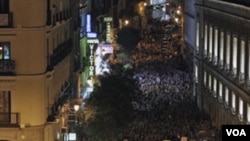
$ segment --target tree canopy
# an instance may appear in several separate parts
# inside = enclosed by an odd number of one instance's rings
[[[137,45],[141,39],[140,34],[139,36],[139,31],[132,27],[125,27],[121,29],[120,29],[117,34],[116,42],[125,50],[128,51],[132,51]]]
[[[122,75],[109,75],[111,76],[101,77],[100,80],[100,86],[96,87],[94,91],[91,95],[90,99],[87,100],[86,105],[87,111],[93,114],[87,118],[85,131],[89,137],[88,140],[101,141],[109,140],[110,141],[119,139],[119,135],[123,135],[122,134],[126,128],[133,120],[134,114],[133,110],[132,101],[136,100],[140,93],[139,89],[137,88],[134,80]]]

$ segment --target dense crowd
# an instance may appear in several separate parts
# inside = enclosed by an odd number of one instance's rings
[[[133,103],[136,114],[136,120],[131,124],[126,137],[127,141],[164,141],[162,140],[180,141],[182,137],[184,137],[191,141],[192,140],[199,140],[199,131],[208,131],[212,129],[211,123],[209,117],[198,109],[195,100],[193,92],[193,72],[192,67],[187,67],[187,62],[184,62],[182,54],[173,50],[169,53],[167,55],[161,51],[161,43],[153,39],[150,39],[150,43],[147,39],[140,42],[135,52],[133,52],[133,58],[135,65],[133,76],[137,81],[138,86],[144,94],[140,102],[135,102]],[[178,43],[179,38],[178,38],[172,41]],[[172,48],[176,47],[177,44],[172,44]]]

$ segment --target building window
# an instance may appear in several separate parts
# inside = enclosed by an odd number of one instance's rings
[[[250,123],[250,104],[247,104],[247,122]]]
[[[0,113],[9,113],[10,111],[10,92],[8,91],[0,91]]]
[[[232,108],[231,110],[232,114],[235,114],[236,100],[236,96],[234,92],[232,92],[232,102],[231,100],[232,106],[231,104]]]
[[[213,96],[216,97],[217,97],[217,79],[215,77],[213,80]]]
[[[196,23],[196,51],[199,52],[199,23]]]
[[[241,40],[241,44],[240,47],[241,45],[240,52],[241,52],[240,55],[240,73],[243,73],[244,75],[245,71],[245,41],[243,40]]]
[[[207,57],[207,49],[208,39],[207,35],[208,33],[207,29],[208,31],[207,26],[206,24],[205,26],[205,30],[204,35],[205,33],[204,38],[204,56]]]
[[[223,86],[221,82],[219,82],[219,97],[221,97],[222,99],[223,93]]]
[[[248,57],[248,79],[250,82],[250,56],[249,54]],[[249,49],[250,47],[250,39],[248,42],[248,47]],[[249,53],[250,54],[250,48],[249,50],[248,54]]]
[[[242,99],[243,98],[239,98],[239,114],[242,115],[243,115],[243,113],[244,109],[242,108],[244,108],[243,104],[244,106],[244,103]]]
[[[214,55],[213,53],[214,59],[214,64],[217,65],[218,57],[217,59],[218,55],[218,29],[215,29],[214,34]]]
[[[195,66],[195,82],[198,83],[198,67],[196,63]]]
[[[237,46],[238,41],[237,37],[233,37],[233,51],[232,54],[233,54],[232,58],[233,56],[232,61],[233,59],[232,64],[232,68],[233,66],[232,70],[232,74],[235,75],[237,74],[237,52],[238,48],[237,50],[238,44]]]
[[[210,91],[212,87],[212,77],[210,73],[209,75],[209,87]]]
[[[10,43],[6,42],[0,42],[0,60],[9,60],[10,58]]]
[[[213,86],[213,90],[216,94],[217,90],[217,80],[218,79],[214,78]]]
[[[229,91],[227,87],[225,87],[225,107],[228,108],[229,104]]]
[[[226,66],[227,64],[226,69],[229,70],[230,70],[230,45],[231,39],[230,41],[231,37],[231,36],[228,32],[227,37],[226,42],[227,40],[226,49]]]
[[[9,0],[0,0],[0,13],[9,13]]]
[[[204,71],[204,85],[207,86],[207,73],[208,72]]]
[[[211,25],[209,28],[209,54],[208,58],[209,56],[209,61],[212,61],[212,56],[213,42],[213,28]]]
[[[220,32],[220,65],[223,66],[224,66],[223,62],[224,58],[223,60],[224,56],[224,32]]]

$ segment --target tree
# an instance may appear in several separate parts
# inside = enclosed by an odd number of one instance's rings
[[[129,52],[135,49],[137,45],[141,39],[140,34],[139,36],[139,31],[134,28],[130,27],[126,27],[122,28],[119,32],[118,30],[116,41],[124,50]]]
[[[100,78],[100,86],[96,87],[90,98],[86,103],[86,107],[89,112],[91,111],[92,115],[87,119],[86,124],[86,128],[85,130],[88,136],[90,141],[106,141],[104,140],[113,141],[113,140],[117,141],[119,137],[133,120],[134,114],[133,110],[132,101],[136,101],[140,93],[139,89],[137,88],[134,80],[127,77],[123,75],[111,75]]]

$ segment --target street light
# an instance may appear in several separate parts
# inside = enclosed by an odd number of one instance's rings
[[[126,26],[130,23],[129,22],[128,20],[125,20],[124,24],[125,22],[125,26]]]
[[[66,141],[77,141],[77,132],[76,127],[78,122],[77,119],[77,112],[78,112],[80,108],[80,104],[82,100],[81,98],[75,98],[77,99],[72,99],[69,104],[68,111],[68,121],[69,125],[68,136],[63,140]]]

